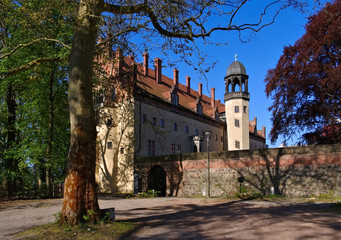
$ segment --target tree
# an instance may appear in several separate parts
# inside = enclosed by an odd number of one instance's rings
[[[31,186],[33,181],[33,169],[41,169],[40,174],[34,174],[43,177],[42,182],[46,182],[47,192],[51,192],[51,184],[53,177],[63,177],[62,169],[65,164],[66,156],[65,149],[68,145],[64,138],[68,138],[68,120],[59,116],[67,114],[67,87],[66,75],[68,50],[62,42],[70,42],[71,28],[68,24],[69,19],[66,14],[61,14],[65,9],[69,9],[70,4],[64,4],[59,1],[42,2],[38,1],[13,1],[5,0],[0,2],[0,43],[1,47],[0,54],[0,99],[4,99],[5,108],[0,108],[1,116],[7,115],[7,120],[1,118],[1,136],[6,135],[1,145],[2,153],[0,164],[2,169],[1,174],[7,184],[8,195],[19,196],[17,191],[26,186]]]
[[[285,47],[283,53],[274,69],[269,70],[265,79],[267,96],[272,98],[274,101],[269,110],[272,111],[272,119],[271,142],[275,142],[281,134],[287,140],[298,132],[303,132],[302,138],[303,142],[309,143],[332,143],[341,142],[341,67],[340,63],[341,59],[341,0],[336,0],[332,3],[329,3],[318,13],[310,17],[306,26],[306,33],[292,46]]]
[[[71,135],[69,157],[63,204],[61,215],[62,221],[75,224],[81,221],[84,215],[90,216],[93,221],[98,221],[100,214],[97,199],[95,180],[96,136],[95,121],[92,97],[92,89],[93,63],[95,48],[101,16],[105,18],[103,13],[112,14],[119,26],[119,31],[112,33],[117,36],[122,34],[141,31],[160,34],[169,43],[180,50],[198,38],[204,39],[216,31],[241,31],[247,29],[257,31],[274,21],[263,23],[262,18],[268,8],[275,4],[281,4],[274,17],[281,9],[298,3],[300,1],[289,1],[282,4],[281,1],[271,1],[265,8],[257,23],[236,24],[237,13],[248,1],[229,1],[203,0],[188,1],[184,0],[172,1],[116,1],[107,2],[103,0],[80,0],[74,27],[74,34],[69,67],[69,88],[68,92],[70,113]],[[223,16],[227,18],[220,26],[209,21],[211,16]],[[178,44],[174,44],[173,39],[178,39]]]

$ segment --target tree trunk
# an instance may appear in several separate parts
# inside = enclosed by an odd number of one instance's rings
[[[54,97],[53,92],[54,74],[54,70],[55,66],[53,66],[52,69],[49,81],[49,99],[48,122],[48,136],[46,154],[46,186],[47,194],[50,198],[52,195],[52,177],[51,166],[52,144],[53,140],[54,122]]]
[[[72,225],[84,221],[83,216],[87,215],[95,222],[99,220],[100,212],[97,197],[95,178],[96,150],[96,133],[95,116],[93,107],[92,92],[92,81],[94,50],[97,37],[97,23],[103,6],[103,1],[99,0],[80,0],[75,26],[73,42],[70,56],[69,73],[69,83],[68,94],[70,117],[70,129],[71,133],[69,154],[68,159],[67,174],[65,183],[63,207],[61,214],[61,221],[66,222]]]
[[[17,180],[19,177],[19,171],[18,162],[13,156],[11,152],[11,148],[15,145],[16,137],[15,120],[16,122],[16,110],[17,106],[14,91],[12,85],[13,84],[9,84],[7,91],[7,95],[6,100],[8,112],[7,117],[7,142],[6,149],[8,150],[8,154],[5,158],[5,162],[6,168],[9,172],[6,177],[7,189],[8,197],[10,198],[14,196],[17,192]]]

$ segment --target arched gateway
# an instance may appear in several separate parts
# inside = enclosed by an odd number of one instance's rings
[[[166,173],[164,169],[162,167],[158,166],[154,166],[150,171],[149,173],[148,180],[148,190],[153,190],[158,191],[160,192],[159,196],[166,196]]]

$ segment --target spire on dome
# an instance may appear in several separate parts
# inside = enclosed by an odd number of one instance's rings
[[[235,52],[235,61],[237,61],[237,54]]]

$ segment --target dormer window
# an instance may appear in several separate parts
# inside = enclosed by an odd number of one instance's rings
[[[217,112],[215,112],[215,119],[216,121],[220,121],[220,114]]]
[[[201,115],[203,114],[203,108],[201,104],[197,104],[197,112],[200,116]]]
[[[171,95],[171,101],[172,105],[178,106],[179,102],[179,98],[177,94],[173,93]]]

